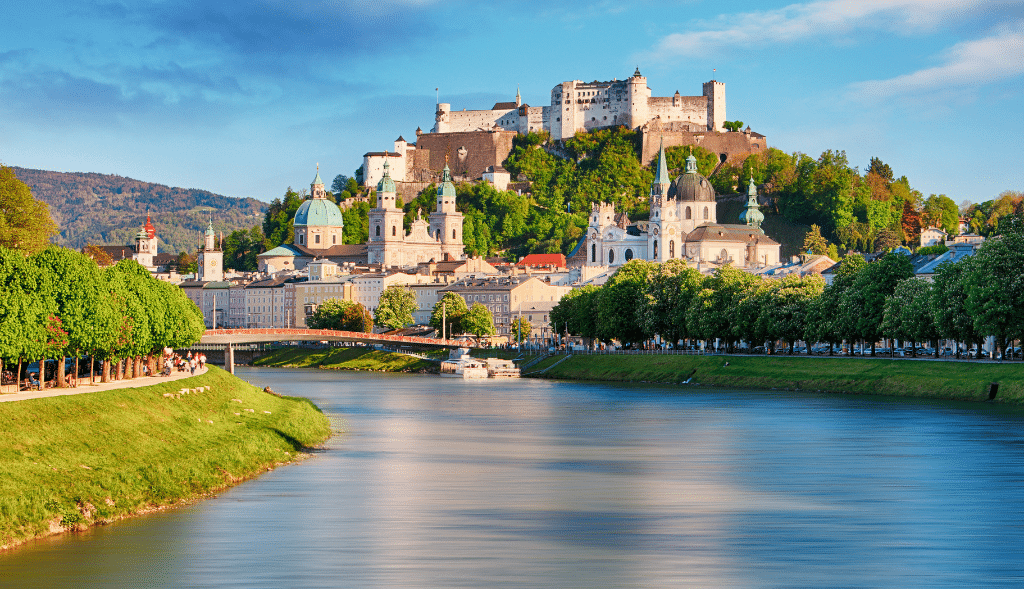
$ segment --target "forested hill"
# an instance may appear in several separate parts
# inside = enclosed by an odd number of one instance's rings
[[[267,205],[252,198],[236,198],[219,195],[203,190],[178,188],[140,181],[120,176],[94,173],[65,173],[12,167],[17,177],[31,188],[34,197],[47,203],[52,217],[60,229],[59,245],[79,249],[87,245],[121,245],[134,243],[134,237],[144,223],[148,210],[156,229],[160,252],[194,251],[200,235],[206,228],[212,213],[214,228],[226,236],[235,229],[247,229],[260,223]]]

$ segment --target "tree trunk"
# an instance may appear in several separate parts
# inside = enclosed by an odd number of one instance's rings
[[[79,376],[80,372],[79,365],[80,351],[76,351],[75,363],[74,364],[75,368],[74,379],[74,387],[77,388],[79,383]]]
[[[23,358],[19,357],[18,362],[18,367],[16,375],[16,392],[21,392],[21,377],[22,359]]]
[[[59,364],[57,368],[57,382],[56,386],[59,388],[66,388],[66,358],[61,356],[58,360]]]
[[[110,360],[105,358],[102,362],[102,367],[101,382],[106,383],[110,381],[111,373],[111,367]]]
[[[871,345],[871,356],[874,357],[876,356],[876,343],[874,340]]]

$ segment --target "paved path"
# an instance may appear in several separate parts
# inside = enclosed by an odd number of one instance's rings
[[[98,382],[94,385],[90,385],[87,378],[82,378],[78,387],[74,388],[52,388],[41,391],[25,391],[17,393],[10,393],[0,394],[0,402],[14,401],[68,395],[72,395],[95,392],[114,389],[142,387],[187,378],[193,376],[189,371],[175,372],[169,377],[157,376],[143,377],[127,380],[113,381],[106,383]],[[202,370],[197,368],[195,376],[206,373],[208,368],[204,367]],[[4,388],[13,388],[13,385],[8,385]]]

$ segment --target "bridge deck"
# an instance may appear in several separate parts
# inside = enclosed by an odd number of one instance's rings
[[[206,330],[199,343],[227,345],[281,341],[328,341],[373,343],[422,347],[449,348],[472,346],[463,340],[447,340],[436,338],[428,338],[332,330],[273,328],[249,329],[210,329]]]

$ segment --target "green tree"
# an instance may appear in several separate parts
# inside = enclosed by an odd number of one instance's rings
[[[825,285],[824,280],[818,275],[803,277],[794,274],[790,274],[779,279],[770,281],[765,305],[761,307],[757,320],[757,331],[771,341],[782,340],[788,344],[790,355],[794,350],[794,344],[799,340],[804,339],[812,313],[812,308],[823,293]]]
[[[958,233],[959,225],[959,210],[955,202],[945,195],[935,195],[933,194],[924,201],[922,217],[922,221],[929,226],[933,226],[940,227],[950,235],[954,235]]]
[[[359,303],[347,300],[333,298],[324,300],[319,304],[313,314],[306,319],[307,326],[313,329],[326,329],[367,333],[372,331],[373,321],[368,311]]]
[[[905,342],[934,342],[937,354],[938,350],[937,342],[938,334],[933,313],[932,284],[919,278],[909,278],[900,282],[891,296],[886,297],[881,331],[885,336]],[[917,346],[914,345],[912,354],[916,357]]]
[[[875,344],[882,336],[881,327],[884,311],[885,299],[893,293],[900,282],[913,276],[913,267],[908,256],[897,253],[889,253],[867,266],[859,272],[852,286],[843,294],[843,320],[853,332],[856,337],[870,343],[874,356]]]
[[[464,316],[468,310],[465,300],[455,292],[445,292],[432,309],[430,325],[436,329],[438,334],[443,334],[449,337],[458,334],[465,333],[462,323]],[[442,317],[445,321],[442,327]]]
[[[413,314],[417,308],[415,294],[407,288],[397,285],[390,285],[384,289],[379,298],[378,305],[374,313],[375,324],[387,327],[391,330],[399,329],[414,323]]]
[[[596,317],[601,288],[593,285],[587,285],[574,289],[564,295],[550,313],[550,317],[553,331],[574,335],[592,340],[598,337]]]
[[[33,254],[46,248],[50,241],[59,231],[50,216],[48,206],[43,202],[34,199],[30,188],[16,177],[12,169],[6,166],[0,165],[0,247],[20,250],[29,254]]]
[[[1024,263],[1024,230],[1019,223],[1005,223],[1004,233],[990,238],[983,243],[975,257],[972,273],[967,276],[969,286],[965,308],[973,318],[975,332],[995,336],[999,349],[1005,351],[1009,341],[1024,337]]]
[[[511,323],[510,330],[510,334],[514,342],[521,343],[529,338],[532,330],[532,324],[525,318],[520,316],[515,318]]]
[[[294,216],[304,199],[302,195],[294,191],[289,187],[286,191],[283,199],[274,199],[265,214],[262,226],[269,248],[275,247],[279,245],[292,243],[294,238]]]
[[[640,259],[633,259],[617,269],[601,289],[597,318],[601,340],[609,341],[615,339],[625,343],[640,343],[653,335],[645,327],[644,317],[645,313],[644,309],[648,303],[647,294],[648,286],[656,265]]]
[[[260,226],[254,226],[248,230],[240,229],[232,232],[225,238],[223,248],[224,267],[245,272],[255,272],[258,268],[258,255],[270,249]]]
[[[846,339],[852,342],[855,332],[854,323],[844,321],[844,300],[848,291],[852,289],[859,275],[867,265],[863,257],[856,254],[846,256],[841,263],[831,284],[824,288],[821,295],[810,304],[806,321],[805,338],[808,342],[826,342],[830,344],[830,355],[834,350],[834,346]]]
[[[462,328],[464,333],[469,333],[479,337],[490,335],[494,335],[494,323],[492,314],[485,305],[478,302],[472,305],[462,318]]]
[[[674,344],[690,335],[686,320],[687,312],[696,296],[702,290],[704,277],[700,272],[693,268],[688,267],[685,261],[678,259],[671,259],[657,266],[651,276],[648,288],[648,303],[643,308],[643,318],[646,332],[661,335],[664,340]]]
[[[826,255],[829,251],[829,242],[821,235],[821,229],[817,224],[812,224],[810,229],[805,235],[802,251],[818,255]]]
[[[736,132],[743,128],[743,121],[737,120],[735,121],[725,121],[722,123],[722,127],[731,132]]]
[[[38,296],[40,278],[38,268],[26,259],[23,252],[0,246],[0,291],[4,292],[0,299],[0,360],[6,364],[17,363],[16,373],[20,376],[21,359],[37,359],[42,353],[42,345],[45,339],[45,309]],[[5,367],[0,366],[0,374]]]
[[[731,328],[734,310],[747,291],[750,284],[761,279],[729,265],[724,265],[704,280],[704,287],[697,295],[686,316],[687,326],[692,336],[709,342],[717,338],[725,340],[726,346],[731,349],[735,336]]]
[[[975,257],[965,257],[956,262],[945,262],[937,267],[933,280],[932,310],[935,324],[940,337],[966,343],[979,343],[984,337],[975,329],[975,322],[967,307],[967,302],[975,272]]]

